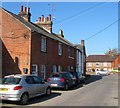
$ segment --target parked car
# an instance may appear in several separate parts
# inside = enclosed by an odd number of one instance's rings
[[[109,71],[101,70],[97,71],[96,70],[96,75],[109,75],[111,73]]]
[[[84,83],[85,83],[85,76],[83,76],[82,72],[70,72],[73,76],[74,77],[77,79],[77,84]]]
[[[71,74],[68,72],[55,72],[54,74],[53,72],[47,80],[49,82],[50,82],[52,88],[62,88],[66,90],[70,87],[75,86],[75,78],[73,78],[72,74]]]
[[[43,78],[40,78],[34,75],[20,75],[22,74],[18,75],[19,74],[15,75],[11,75],[5,76],[2,80],[1,84],[0,85],[0,99],[3,100],[18,101],[20,101],[20,104],[27,104],[27,103],[29,99],[30,98],[45,94],[48,95],[52,94],[51,93],[51,87],[49,83],[47,82],[45,82],[41,79]]]

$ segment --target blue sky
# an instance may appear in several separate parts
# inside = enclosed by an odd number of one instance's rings
[[[118,23],[116,23],[111,26],[107,29],[91,38],[89,38],[98,32],[102,30],[117,20],[118,20],[118,3],[116,2],[28,2],[30,3],[24,2],[12,2],[6,3],[8,2],[3,2],[1,6],[13,13],[18,14],[21,5],[25,6],[29,6],[31,10],[30,10],[32,15],[31,20],[33,22],[35,22],[38,18],[39,16],[43,15],[46,17],[50,14],[56,18],[54,19],[53,20],[53,32],[57,34],[59,32],[59,28],[63,30],[65,39],[66,39],[75,44],[77,44],[81,42],[81,40],[85,40],[86,49],[87,55],[94,54],[103,54],[110,48],[118,48]],[[51,8],[54,8],[52,12]]]

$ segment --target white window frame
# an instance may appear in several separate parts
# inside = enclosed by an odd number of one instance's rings
[[[58,47],[58,55],[62,55],[62,44],[63,43],[59,42]]]
[[[46,45],[47,47],[46,42],[46,37],[43,37],[42,35],[41,40],[41,50],[42,52],[46,52]]]
[[[62,72],[62,66],[60,64],[58,67],[58,72]]]
[[[38,65],[37,64],[33,64],[32,67],[32,74],[34,74],[38,75]],[[35,70],[33,70],[33,67],[35,67]]]
[[[104,61],[103,66],[107,67],[105,66],[108,66],[108,64],[109,63],[105,62]]]
[[[91,67],[92,65],[92,63],[90,61],[88,64],[88,67]]]
[[[98,62],[96,62],[96,67],[99,67],[100,65],[100,63]]]
[[[41,65],[41,76],[44,80],[46,76],[46,66],[45,65]],[[43,73],[43,77],[42,75]]]

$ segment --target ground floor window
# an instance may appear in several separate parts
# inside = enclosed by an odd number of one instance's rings
[[[68,71],[70,71],[71,70],[69,65],[68,67]]]
[[[53,65],[53,72],[57,72],[57,66],[55,65]]]
[[[58,72],[61,72],[62,70],[62,66],[60,64],[58,67]]]
[[[38,75],[38,66],[35,64],[33,64],[32,67],[32,74]]]

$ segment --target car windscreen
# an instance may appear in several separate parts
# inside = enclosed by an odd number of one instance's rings
[[[21,79],[22,78],[9,77],[5,77],[7,78],[3,78],[1,82],[3,84],[19,84],[19,83]]]

